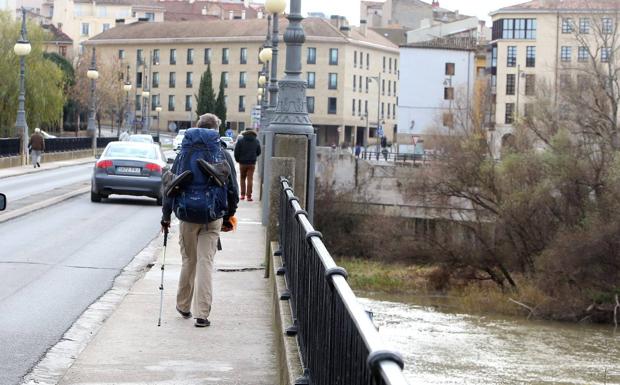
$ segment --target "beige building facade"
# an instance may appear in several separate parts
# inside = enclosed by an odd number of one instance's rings
[[[216,94],[222,75],[226,83],[227,121],[231,129],[238,132],[253,125],[252,110],[257,103],[258,79],[262,66],[257,55],[264,44],[268,20],[262,19],[247,20],[231,20],[148,23],[142,22],[117,27],[94,37],[85,43],[86,47],[96,46],[100,60],[113,60],[121,65],[123,70],[128,66],[132,85],[131,98],[136,117],[140,118],[144,109],[141,96],[143,90],[149,90],[148,113],[153,119],[157,116],[155,109],[158,105],[162,107],[159,124],[161,129],[186,127],[196,119],[196,100],[202,75],[210,64],[213,77],[213,86]],[[319,145],[373,143],[378,120],[390,142],[396,130],[396,95],[398,88],[398,48],[381,36],[369,30],[351,29],[339,18],[333,21],[310,18],[303,21],[306,37],[302,58],[302,77],[308,81],[307,104],[311,119],[317,131]],[[280,48],[278,78],[284,77],[286,45],[281,41]],[[288,24],[285,18],[280,25],[282,34]],[[154,119],[151,124],[151,130],[159,123]]]
[[[585,66],[591,66],[590,52],[600,61],[613,60],[611,53],[619,47],[606,47],[596,40],[606,36],[611,39],[613,34],[617,34],[618,13],[620,9],[620,4],[616,1],[598,0],[574,0],[568,1],[546,0],[535,0],[529,2],[501,9],[491,13],[493,20],[493,30],[491,46],[491,88],[495,102],[492,108],[490,125],[497,149],[506,142],[511,133],[515,121],[531,114],[538,87],[546,83],[554,92],[554,102],[559,111],[562,107],[558,97],[562,91],[562,82],[570,80],[574,81]],[[618,43],[618,35],[612,39]]]

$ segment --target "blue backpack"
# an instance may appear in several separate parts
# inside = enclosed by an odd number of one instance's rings
[[[228,212],[227,191],[227,186],[217,182],[217,178],[211,177],[203,172],[199,166],[199,160],[204,160],[210,164],[216,164],[226,163],[226,159],[221,146],[219,132],[211,129],[191,128],[186,131],[179,153],[172,168],[173,175],[179,176],[186,171],[191,171],[191,176],[176,195],[172,199],[172,208],[175,214],[180,220],[193,223],[206,224],[225,216]]]

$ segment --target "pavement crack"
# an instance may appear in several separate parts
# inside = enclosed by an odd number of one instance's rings
[[[71,265],[55,264],[39,262],[27,261],[0,261],[0,265],[4,264],[11,265],[36,265],[45,266],[60,267],[76,269],[99,270],[114,271],[118,271],[121,269],[109,267],[80,266],[78,265]]]

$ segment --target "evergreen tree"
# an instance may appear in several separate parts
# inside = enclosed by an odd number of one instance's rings
[[[223,72],[220,79],[219,90],[216,102],[215,103],[215,114],[220,118],[221,122],[220,129],[220,135],[224,135],[226,128],[226,116],[227,112],[225,100],[225,78]]]
[[[214,113],[215,109],[215,94],[213,88],[212,79],[212,75],[210,65],[208,65],[207,69],[202,76],[199,88],[198,94],[196,97],[197,103],[197,107],[196,111],[198,116],[202,115],[206,113]]]

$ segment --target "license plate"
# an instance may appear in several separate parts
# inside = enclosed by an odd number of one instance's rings
[[[140,174],[141,172],[141,168],[135,167],[124,167],[120,166],[115,168],[118,173],[135,174]]]

